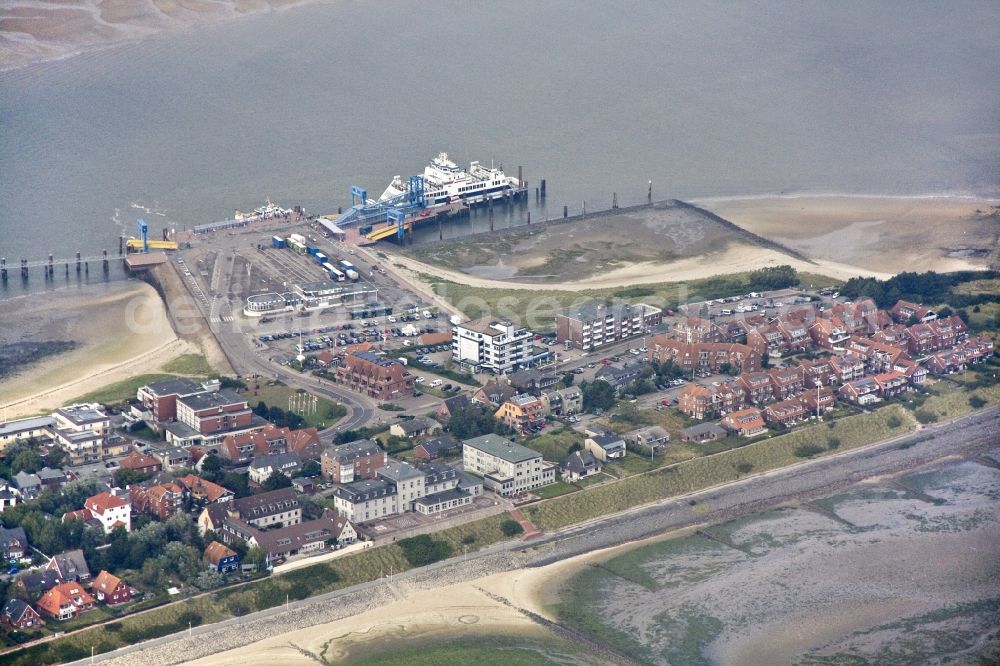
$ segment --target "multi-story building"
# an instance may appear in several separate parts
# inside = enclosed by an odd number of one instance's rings
[[[751,407],[729,414],[722,419],[721,424],[725,429],[736,433],[744,437],[751,437],[757,435],[766,431],[766,427],[761,410]]]
[[[533,336],[527,328],[510,323],[488,319],[480,319],[456,325],[452,331],[452,356],[455,361],[477,371],[482,370],[505,374],[527,363],[531,357]]]
[[[596,349],[612,343],[642,335],[649,329],[662,323],[662,310],[647,304],[630,305],[626,304],[605,305],[597,302],[589,302],[578,307],[570,308],[556,315],[556,332],[557,342],[585,350]]]
[[[838,391],[839,396],[846,401],[855,403],[861,405],[865,405],[875,403],[881,401],[879,385],[872,377],[864,377],[845,383]]]
[[[214,442],[221,442],[227,434],[249,429],[253,426],[253,414],[245,399],[231,391],[223,390],[216,392],[203,392],[178,398],[176,402],[177,420],[203,437]]]
[[[806,419],[811,415],[806,406],[800,398],[793,397],[788,399],[769,405],[763,411],[765,422],[769,424],[776,423],[784,426],[788,426],[798,421]]]
[[[127,495],[121,489],[116,488],[111,491],[106,491],[90,497],[85,501],[83,509],[70,512],[64,515],[63,519],[79,519],[85,522],[100,524],[106,534],[110,534],[116,527],[120,526],[129,532],[131,528],[131,504]]]
[[[71,465],[78,465],[96,462],[102,459],[107,442],[113,437],[118,438],[112,432],[109,417],[100,405],[94,404],[80,404],[60,408],[53,413],[54,424],[50,430],[54,442],[68,453]]]
[[[352,522],[359,523],[402,513],[396,483],[382,478],[357,481],[339,486],[334,492],[334,504],[337,512]]]
[[[760,354],[747,345],[735,343],[691,343],[681,342],[657,335],[651,339],[648,351],[648,359],[660,363],[671,361],[685,372],[696,372],[704,374],[717,373],[725,366],[733,374],[760,370]]]
[[[159,483],[152,481],[137,483],[129,486],[130,501],[134,510],[138,512],[154,516],[160,520],[165,520],[174,514],[182,510],[187,493],[186,487],[176,481],[170,481]]]
[[[364,479],[372,479],[376,477],[376,470],[386,465],[387,458],[385,452],[375,441],[368,439],[363,439],[340,445],[333,445],[326,448],[321,455],[321,471],[324,478],[338,484],[345,484]]]
[[[292,453],[277,453],[257,457],[249,464],[248,475],[250,482],[260,487],[274,472],[278,472],[290,478],[296,475],[302,466],[302,461],[298,454]]]
[[[52,415],[32,417],[0,423],[0,453],[8,445],[18,441],[33,439],[51,439],[51,429],[55,424],[55,419]]]
[[[200,384],[186,378],[176,378],[143,386],[138,389],[136,397],[143,407],[151,416],[152,426],[172,422],[177,419],[177,399],[208,391],[217,391],[220,386],[219,380],[213,380]]]
[[[850,338],[850,333],[847,327],[839,317],[834,316],[829,318],[821,318],[814,321],[809,330],[810,335],[817,346],[830,350],[843,350],[847,342]]]
[[[491,434],[463,441],[463,466],[465,470],[482,476],[486,487],[504,496],[516,495],[555,482],[555,465],[544,462],[541,454],[507,439]]]
[[[546,412],[545,404],[540,398],[527,394],[520,394],[512,397],[500,406],[493,416],[512,429],[520,430],[543,418]]]
[[[766,372],[746,372],[740,374],[736,381],[743,387],[746,398],[746,402],[752,405],[762,405],[769,402],[774,399],[774,392],[770,375]]]
[[[706,342],[724,342],[726,338],[720,328],[710,320],[699,317],[687,317],[675,322],[671,328],[671,335],[678,340],[691,343]]]
[[[234,500],[225,505],[229,514],[254,527],[265,528],[280,524],[285,526],[300,523],[302,518],[302,509],[293,490],[286,488]]]
[[[768,374],[771,381],[774,399],[779,400],[785,400],[802,392],[804,388],[804,370],[799,366],[795,366],[788,368],[783,368],[772,370]]]
[[[341,366],[337,367],[335,373],[336,381],[356,391],[381,400],[396,399],[412,395],[414,390],[414,378],[399,361],[383,358],[371,352],[360,352],[345,355]]]

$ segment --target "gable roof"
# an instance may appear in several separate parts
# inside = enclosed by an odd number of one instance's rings
[[[459,443],[451,435],[443,435],[443,436],[430,440],[419,445],[415,448],[421,448],[429,454],[433,456],[438,456],[448,451],[458,449]]]
[[[560,468],[577,474],[581,474],[600,465],[597,460],[591,452],[586,450],[578,450],[564,457],[560,462]]]
[[[148,467],[161,467],[160,461],[154,457],[137,451],[133,451],[124,459],[120,463],[121,468],[137,470]]]
[[[217,501],[227,495],[234,495],[232,491],[220,485],[206,480],[193,474],[189,474],[175,480],[183,485],[193,494],[199,495],[203,496],[205,500],[211,503]]]
[[[94,580],[92,587],[93,591],[101,593],[105,595],[112,595],[123,582],[121,579],[105,570],[102,570]]]
[[[114,495],[108,491],[104,491],[87,499],[85,503],[84,508],[97,515],[102,515],[112,509],[128,506],[128,502],[120,496]]]
[[[218,541],[214,541],[204,550],[204,556],[207,561],[214,566],[217,566],[223,559],[236,556],[236,552]]]
[[[86,578],[90,577],[90,572],[83,552],[81,548],[54,555],[46,565],[46,568],[56,570],[62,579],[67,580],[73,578]]]
[[[11,624],[19,623],[25,614],[31,614],[37,617],[37,612],[21,599],[13,598],[7,601],[0,612]]]

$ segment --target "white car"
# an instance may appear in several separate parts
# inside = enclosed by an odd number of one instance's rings
[[[436,379],[431,382],[430,382],[429,386],[434,387],[440,386],[443,383],[441,379]]]
[[[396,322],[396,318],[393,316],[389,316],[388,315],[387,320],[390,323],[394,323]]]
[[[419,384],[424,382],[425,381],[425,377],[421,376],[417,376],[414,380],[415,383]]]
[[[430,312],[425,310],[424,312],[423,310],[422,316],[426,319],[431,319],[432,317],[431,313]]]

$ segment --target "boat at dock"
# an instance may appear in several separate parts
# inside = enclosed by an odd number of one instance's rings
[[[470,206],[512,196],[522,190],[523,186],[517,178],[507,176],[501,167],[491,165],[488,169],[478,161],[471,162],[468,170],[461,169],[445,152],[441,152],[425,168],[422,176],[425,207],[433,212],[433,208],[455,203],[463,203]],[[409,193],[410,182],[397,174],[378,200],[382,202],[399,199]]]

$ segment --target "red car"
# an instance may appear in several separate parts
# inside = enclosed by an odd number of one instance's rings
[[[665,406],[669,406],[671,403],[669,399],[662,399],[660,402],[661,405]]]
[[[604,365],[609,365],[612,363],[611,359],[604,359],[600,362]]]

